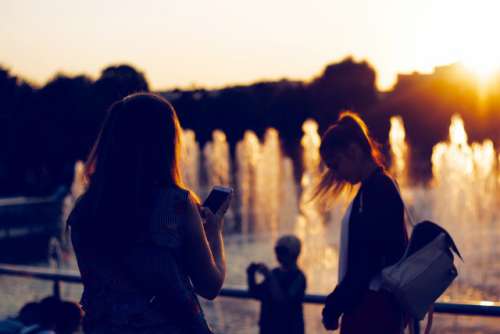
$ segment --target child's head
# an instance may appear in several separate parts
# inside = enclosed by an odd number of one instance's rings
[[[370,136],[367,126],[359,116],[351,112],[342,112],[337,122],[329,127],[323,135],[320,150],[321,159],[327,168],[320,183],[317,190],[317,194],[321,197],[331,192],[338,193],[342,191],[346,186],[355,184],[361,181],[362,171],[369,163],[377,165],[382,165],[382,156],[375,142]]]
[[[53,296],[49,296],[41,300],[39,304],[40,306],[40,319],[39,324],[42,328],[49,329],[54,329],[58,320],[61,302],[59,298]]]
[[[84,314],[82,309],[79,304],[73,302],[67,301],[63,301],[60,306],[60,316],[57,323],[56,328],[56,332],[62,334],[66,334],[75,333],[80,327],[82,319]]]
[[[278,239],[275,246],[275,251],[277,259],[280,264],[285,267],[291,267],[296,265],[296,262],[301,250],[301,242],[296,236],[292,235],[285,235]]]
[[[20,321],[26,326],[28,326],[39,323],[40,319],[40,307],[39,303],[35,302],[29,302],[23,306],[19,312],[18,317],[19,321]]]

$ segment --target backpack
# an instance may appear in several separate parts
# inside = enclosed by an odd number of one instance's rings
[[[463,261],[462,257],[449,233],[443,228],[431,221],[424,221],[415,225],[405,253],[397,263],[383,269],[380,276],[380,288],[391,292],[405,311],[415,319],[422,320],[427,312],[432,309],[434,303],[445,291],[458,275],[454,262],[454,252]],[[432,310],[428,322],[426,333],[430,329],[429,324],[432,320]]]

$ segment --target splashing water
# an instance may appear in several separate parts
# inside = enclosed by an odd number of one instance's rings
[[[280,229],[284,232],[293,231],[296,220],[299,214],[298,201],[297,186],[294,175],[293,163],[290,158],[284,157],[281,163],[281,168],[282,172],[281,177],[281,200],[279,204]]]
[[[498,277],[500,266],[496,260],[500,254],[497,245],[500,237],[498,227],[499,218],[498,214],[499,200],[499,183],[495,181],[498,175],[495,149],[492,140],[486,140],[482,143],[469,144],[463,121],[458,115],[453,115],[451,122],[448,141],[439,143],[434,146],[431,158],[433,177],[429,187],[407,187],[403,196],[418,218],[432,220],[443,226],[451,233],[465,258],[466,263],[457,263],[460,274],[458,280],[447,293],[453,298],[481,298],[489,294],[500,295],[498,288]],[[393,154],[398,154],[397,159],[406,159],[400,154],[401,150],[392,148],[401,145],[399,141],[392,141],[400,137],[391,137],[391,147]]]
[[[231,182],[230,172],[231,166],[229,150],[229,146],[227,142],[225,134],[220,130],[215,130],[212,134],[212,141],[206,144],[203,151],[206,173],[207,171],[207,178],[209,187],[216,185],[229,185]],[[207,192],[210,189],[206,189]]]
[[[293,174],[293,165],[291,160],[283,157],[280,146],[279,133],[274,129],[268,129],[264,136],[264,141],[261,143],[255,133],[247,131],[244,136],[243,140],[238,143],[236,149],[238,192],[241,216],[241,230],[244,237],[250,234],[267,234],[271,236],[271,240],[275,240],[279,233],[288,230],[295,220],[297,211],[297,192]]]
[[[389,136],[391,151],[391,173],[398,181],[401,186],[405,186],[408,182],[407,166],[408,156],[408,146],[405,140],[406,135],[404,126],[402,118],[399,116],[394,116],[396,117],[391,117],[390,122],[391,127],[390,128]]]
[[[200,164],[200,149],[198,144],[196,141],[196,137],[194,131],[188,129],[182,131],[181,149],[181,158],[180,167],[183,181],[189,189],[193,190],[196,194],[200,192],[199,168]]]
[[[85,170],[85,164],[81,161],[76,161],[74,168],[74,173],[72,185],[69,193],[65,197],[63,201],[62,216],[61,225],[61,234],[59,239],[61,242],[62,248],[69,251],[72,247],[70,239],[69,231],[65,228],[65,224],[78,198],[84,193],[86,189]]]
[[[259,213],[259,225],[263,231],[268,230],[271,234],[272,239],[276,238],[279,227],[279,209],[281,193],[280,191],[281,175],[281,152],[278,132],[274,129],[268,129],[265,134],[263,143],[260,147],[260,153],[257,165],[257,182],[256,187],[258,192],[256,200],[256,209]]]
[[[458,282],[473,289],[488,288],[492,284],[491,280],[500,270],[495,260],[498,255],[496,251],[496,244],[498,240],[498,219],[497,215],[498,201],[498,187],[494,181],[496,177],[495,152],[493,143],[488,140],[481,143],[473,143],[468,146],[467,137],[462,119],[458,116],[453,116],[450,128],[450,137],[449,142],[439,143],[435,148],[432,155],[433,171],[433,204],[432,211],[433,217],[450,231],[462,249],[468,265],[463,265],[459,268],[463,272]]]
[[[84,192],[86,188],[85,175],[84,171],[85,167],[84,163],[81,161],[76,161],[74,168],[74,173],[72,185],[70,191],[64,200],[63,215],[63,220],[66,221],[73,207],[75,202]]]
[[[229,145],[227,141],[226,136],[221,130],[215,130],[212,134],[212,141],[206,144],[203,150],[204,163],[207,180],[205,187],[200,187],[198,194],[201,194],[202,198],[206,198],[212,187],[220,185],[225,186],[231,185],[231,163]],[[224,225],[225,230],[233,230],[235,221],[233,209],[231,206],[225,214],[225,219],[226,223]]]
[[[320,176],[320,165],[318,124],[308,119],[303,125],[303,137],[301,141],[303,168],[299,184],[295,181],[292,161],[281,153],[279,134],[274,128],[266,131],[262,141],[252,131],[247,131],[235,149],[235,170],[232,169],[228,143],[223,132],[214,130],[211,142],[205,145],[202,156],[193,131],[185,130],[183,134],[182,171],[184,179],[191,189],[200,191],[203,198],[212,185],[220,184],[233,185],[235,189],[234,216],[225,221],[234,221],[227,238],[231,262],[228,284],[244,284],[244,266],[257,258],[266,261],[271,261],[273,241],[280,235],[286,233],[294,233],[304,242],[300,263],[309,278],[309,292],[327,293],[335,283],[340,220],[345,207],[341,201],[327,214],[322,213],[316,203],[310,201],[315,186]],[[469,144],[463,121],[458,115],[451,120],[449,140],[436,144],[432,154],[432,180],[426,185],[411,185],[408,176],[410,148],[405,139],[404,125],[401,118],[391,119],[390,143],[393,164],[390,169],[402,186],[403,197],[416,218],[433,220],[445,227],[452,234],[465,258],[466,264],[458,264],[460,273],[458,280],[447,293],[447,297],[455,299],[474,298],[500,299],[500,264],[497,260],[500,256],[500,249],[497,245],[500,240],[499,218],[500,196],[500,154],[496,153],[492,140]],[[77,195],[83,190],[82,165],[77,165],[72,196],[66,202],[69,209]],[[234,236],[243,241],[231,246],[231,240]],[[206,178],[201,177],[206,171]]]
[[[256,215],[254,202],[256,195],[256,191],[257,164],[260,157],[260,143],[258,138],[253,131],[246,131],[243,140],[238,143],[236,147],[237,172],[238,192],[238,197],[240,204],[241,233],[246,236],[255,230],[253,222],[259,220],[253,215]]]
[[[301,262],[305,267],[315,271],[335,268],[338,261],[338,256],[337,252],[330,244],[330,240],[336,236],[327,235],[325,227],[325,217],[320,208],[319,204],[312,200],[315,190],[321,176],[320,167],[321,159],[319,149],[321,143],[321,139],[318,133],[318,124],[312,120],[306,120],[302,128],[304,133],[301,142],[303,152],[302,156],[303,168],[301,183],[302,192],[300,197],[299,206],[300,213],[296,220],[295,233],[301,240],[303,244],[303,249],[301,257]],[[330,276],[328,284],[332,284]]]

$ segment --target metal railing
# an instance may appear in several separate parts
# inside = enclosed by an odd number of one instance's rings
[[[79,284],[81,283],[80,275],[74,271],[70,271],[46,268],[4,264],[0,264],[0,275],[4,275],[29,278],[50,281],[54,282],[53,289],[53,293],[56,297],[60,297],[60,282]],[[445,303],[439,302],[434,304],[434,313],[474,316],[485,316],[500,317],[500,303],[488,302],[484,302],[478,303]],[[247,290],[239,288],[223,288],[220,293],[220,296],[225,297],[244,299],[253,299]],[[310,304],[324,304],[326,297],[325,295],[308,294],[304,296],[303,302]],[[420,329],[419,323],[417,320],[414,325],[415,333],[419,333]]]
[[[22,206],[26,206],[40,204],[49,204],[60,203],[66,194],[67,192],[67,188],[61,185],[52,195],[40,197],[27,197],[23,196],[11,197],[6,197],[0,198],[0,208],[9,207]]]
[[[62,230],[61,217],[64,197],[67,192],[66,187],[60,186],[52,195],[43,197],[21,197],[0,198],[0,242],[11,239],[30,236],[44,235],[53,236],[58,236]]]

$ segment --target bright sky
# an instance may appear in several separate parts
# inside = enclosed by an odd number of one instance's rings
[[[348,55],[367,60],[377,69],[379,88],[386,89],[393,84],[397,73],[432,70],[433,66],[463,60],[479,73],[490,72],[500,59],[500,44],[495,36],[500,32],[500,20],[496,20],[500,7],[498,0],[301,0],[211,0],[87,0],[83,1],[61,0],[0,0],[0,64],[11,69],[13,73],[42,85],[57,72],[72,74],[86,73],[96,78],[105,66],[123,62],[130,63],[145,73],[149,82],[154,90],[191,86],[220,87],[228,84],[248,83],[263,79],[279,79],[285,77],[292,79],[308,80],[320,74],[326,64],[340,60]]]

